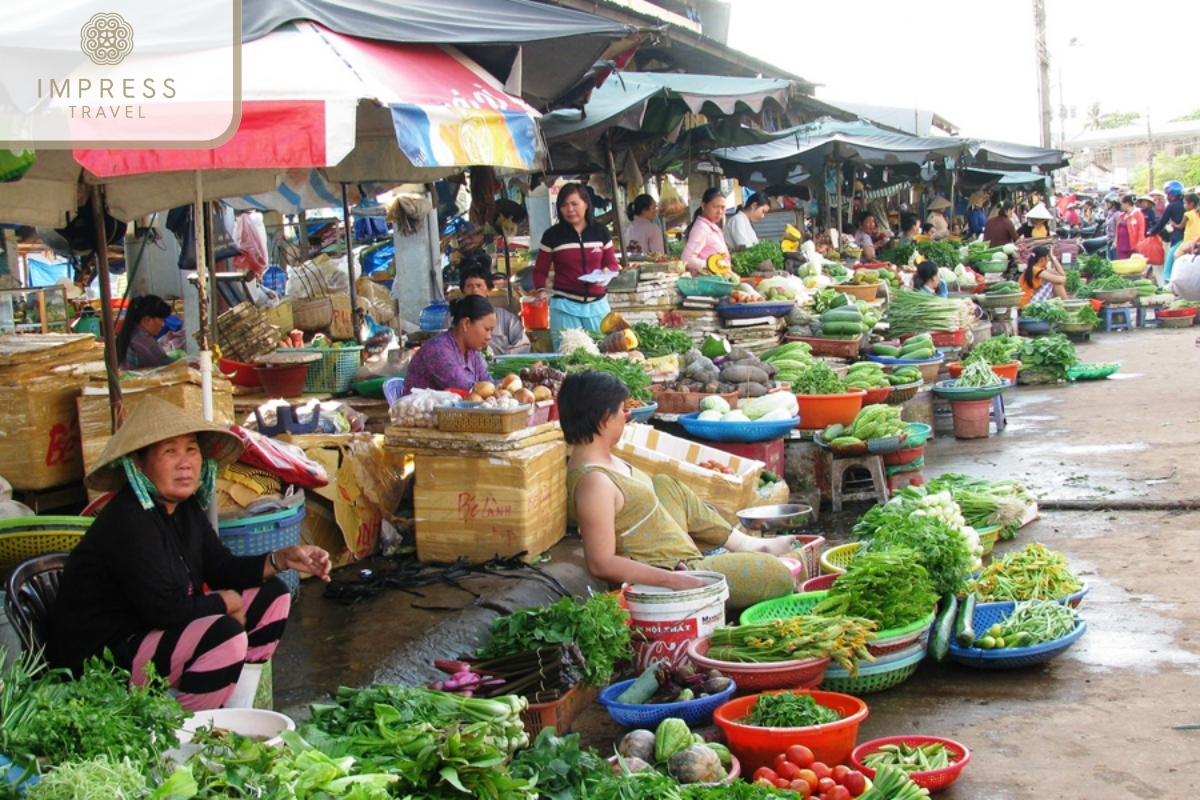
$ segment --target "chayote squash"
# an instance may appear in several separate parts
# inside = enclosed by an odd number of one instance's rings
[[[655,732],[655,760],[659,763],[666,763],[673,755],[686,749],[693,744],[692,734],[686,722],[677,718],[667,718],[661,722]]]

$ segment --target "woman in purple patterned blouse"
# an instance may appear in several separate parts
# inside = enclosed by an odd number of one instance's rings
[[[450,304],[451,321],[450,328],[422,345],[412,360],[405,377],[404,395],[418,388],[439,390],[456,389],[470,391],[477,382],[491,380],[486,365],[480,353],[488,344],[496,324],[496,315],[493,307],[487,299],[476,295],[467,295]]]
[[[174,360],[163,348],[157,339],[172,311],[172,307],[157,295],[145,295],[136,298],[129,304],[116,340],[118,362],[121,370],[147,370],[162,366]]]

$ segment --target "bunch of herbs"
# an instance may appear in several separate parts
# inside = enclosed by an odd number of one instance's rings
[[[1014,359],[1014,353],[1020,348],[1021,340],[1015,337],[997,336],[975,346],[963,361],[964,365],[979,361],[983,361],[992,366],[1010,364]]]
[[[1062,333],[1058,333],[1034,339],[1027,339],[1023,341],[1019,356],[1024,368],[1046,372],[1058,379],[1067,379],[1069,369],[1079,363],[1074,345]]]
[[[767,728],[791,728],[806,727],[840,721],[843,717],[839,712],[832,708],[820,705],[809,694],[797,694],[787,691],[774,694],[760,694],[741,724]]]
[[[802,372],[799,378],[792,386],[792,391],[799,395],[817,395],[840,394],[847,390],[835,371],[823,361],[815,361]]]
[[[922,565],[919,553],[909,548],[896,546],[877,551],[873,549],[856,555],[849,563],[844,574],[838,577],[830,589],[826,602],[841,613],[874,621],[884,630],[901,627],[929,616],[938,597],[928,573]]]

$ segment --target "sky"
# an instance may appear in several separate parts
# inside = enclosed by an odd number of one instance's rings
[[[1040,145],[1032,0],[852,0],[838,3],[803,0],[734,0],[728,44],[819,85],[815,97],[832,103],[841,100],[932,110],[955,124],[962,135]],[[1163,44],[1172,31],[1200,31],[1200,2],[1119,4],[1113,0],[1045,0],[1047,37],[1051,64],[1052,132],[1056,147],[1060,137],[1059,98],[1069,111],[1064,123],[1068,141],[1081,131],[1092,102],[1100,101],[1102,113],[1136,111],[1154,125],[1200,108],[1200,94],[1168,86],[1186,86],[1193,36],[1180,36],[1176,46]],[[1154,23],[1140,23],[1136,18],[1138,9],[1157,9]],[[1170,81],[1168,63],[1176,58],[1178,77]]]

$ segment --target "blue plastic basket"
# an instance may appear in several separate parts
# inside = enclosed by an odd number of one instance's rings
[[[289,546],[299,544],[301,523],[306,515],[305,505],[302,501],[297,507],[250,518],[219,523],[218,532],[222,542],[233,554],[238,556],[261,555]],[[294,570],[288,570],[279,574],[293,594],[298,590],[300,577]]]
[[[384,396],[390,406],[399,400],[403,393],[404,385],[404,377],[389,378],[384,384],[383,389]]]
[[[943,360],[945,354],[939,351],[934,358],[920,360],[904,359],[871,354],[867,354],[866,358],[871,361],[886,365],[919,365],[935,363]]]
[[[280,295],[285,294],[287,279],[287,273],[279,265],[271,264],[262,276],[262,282],[264,286]]]
[[[917,447],[925,444],[932,432],[932,427],[923,423],[909,423],[910,432],[904,446],[910,448]]]
[[[651,419],[658,408],[658,403],[654,402],[650,402],[643,406],[631,409],[630,421],[635,422],[647,422]]]
[[[950,400],[961,400],[965,401],[988,400],[1000,394],[1012,385],[1008,379],[1001,379],[1001,383],[986,387],[959,387],[956,380],[946,380],[936,382],[933,387],[934,393]]]
[[[961,649],[952,639],[947,656],[956,662],[977,668],[997,670],[1016,669],[1043,663],[1052,659],[1064,652],[1087,631],[1086,621],[1079,620],[1074,630],[1060,639],[1027,647],[987,650],[974,647]],[[1015,604],[1008,602],[995,603],[982,603],[977,605],[973,619],[973,626],[977,632],[985,631],[993,625],[1006,619],[1014,610]]]
[[[619,703],[615,701],[635,680],[628,680],[609,686],[601,692],[598,701],[618,724],[631,728],[654,728],[663,720],[671,717],[682,719],[691,727],[706,725],[711,723],[713,712],[731,698],[738,688],[732,680],[729,688],[717,694],[684,702],[642,705]]]
[[[757,421],[723,421],[698,419],[700,412],[680,416],[677,421],[691,435],[711,441],[743,443],[764,441],[781,438],[794,428],[800,424],[800,417],[796,416],[785,420],[767,422]]]
[[[819,688],[825,691],[839,692],[855,696],[887,690],[901,684],[914,674],[926,654],[926,642],[918,642],[896,653],[872,663],[864,661],[860,662],[857,676],[853,676],[845,669],[832,665],[827,667]]]
[[[796,306],[794,301],[786,302],[734,303],[719,304],[716,309],[721,317],[727,319],[736,319],[751,318],[763,316],[785,316]]]
[[[881,455],[892,453],[904,448],[911,433],[906,432],[899,435],[867,440],[866,444],[868,452],[872,454]]]

